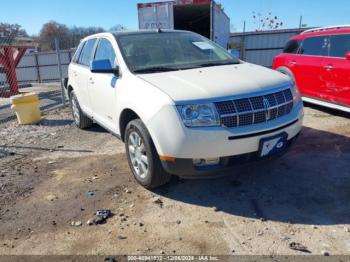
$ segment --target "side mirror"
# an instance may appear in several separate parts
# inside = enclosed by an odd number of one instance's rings
[[[105,60],[93,60],[90,65],[90,71],[94,73],[112,73],[116,75],[119,75],[119,67],[117,66],[113,68],[109,60],[107,59]]]
[[[350,51],[346,53],[345,56],[346,60],[349,60],[350,62]]]

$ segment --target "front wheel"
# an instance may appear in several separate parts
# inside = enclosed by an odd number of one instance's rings
[[[171,176],[164,170],[160,161],[159,156],[149,133],[147,129],[143,123],[140,119],[137,119],[132,121],[127,125],[125,135],[125,142],[126,152],[130,168],[137,182],[143,186],[148,189],[152,189],[156,187],[160,186],[166,183],[170,180]]]

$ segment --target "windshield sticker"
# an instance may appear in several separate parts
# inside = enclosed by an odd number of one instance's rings
[[[206,42],[192,42],[194,45],[203,50],[215,49],[213,48],[215,47]]]

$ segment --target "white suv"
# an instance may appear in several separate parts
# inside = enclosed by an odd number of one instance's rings
[[[69,75],[67,88],[76,125],[81,128],[87,128],[94,122],[99,124],[124,141],[129,164],[136,180],[146,188],[154,188],[167,182],[172,175],[196,177],[226,172],[240,164],[283,154],[295,140],[301,129],[303,116],[303,105],[298,91],[288,77],[278,72],[238,60],[213,42],[195,33],[184,31],[159,31],[145,31],[95,34],[82,40],[69,67]]]

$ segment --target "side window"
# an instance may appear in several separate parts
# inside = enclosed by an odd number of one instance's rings
[[[350,35],[332,35],[330,39],[331,43],[330,46],[330,56],[344,58],[346,53],[350,51]]]
[[[93,54],[92,54],[96,40],[97,39],[91,39],[87,41],[86,44],[85,44],[80,56],[79,57],[78,63],[87,66],[91,65],[90,64],[91,59]]]
[[[283,53],[289,53],[293,54],[297,53],[300,45],[300,41],[296,40],[292,40],[288,42],[285,47],[283,51]]]
[[[329,37],[327,36],[322,36],[318,37],[312,37],[304,39],[302,46],[300,50],[300,54],[310,55],[319,56],[328,56],[329,42]]]
[[[108,39],[102,38],[101,40],[100,38],[96,51],[94,60],[109,60],[113,68],[116,64],[116,55],[112,45]]]
[[[72,59],[72,62],[77,63],[82,50],[85,44],[85,42],[81,42],[78,47]]]

